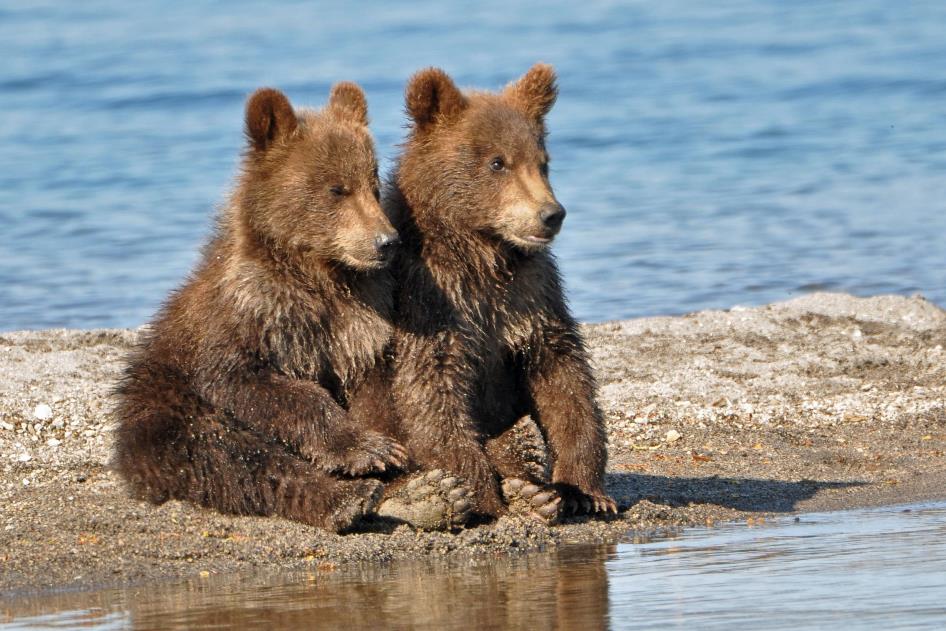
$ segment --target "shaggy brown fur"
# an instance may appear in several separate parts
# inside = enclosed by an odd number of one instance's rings
[[[193,276],[165,303],[132,358],[117,393],[119,426],[114,464],[136,494],[157,503],[173,498],[187,500],[228,513],[277,515],[334,530],[345,528],[379,502],[382,484],[376,480],[344,478],[406,465],[406,452],[397,442],[348,417],[349,400],[375,370],[391,332],[391,275],[382,268],[398,235],[379,205],[379,183],[364,94],[355,84],[336,84],[325,110],[295,112],[282,92],[261,88],[249,99],[245,115],[248,146],[239,183]]]
[[[580,332],[566,305],[557,266],[547,247],[561,226],[564,210],[554,197],[548,180],[545,117],[556,99],[555,71],[541,63],[500,93],[460,92],[445,73],[435,68],[419,72],[410,80],[405,97],[413,126],[384,198],[389,215],[395,218],[405,244],[395,262],[396,289],[394,398],[403,433],[399,435],[420,467],[448,469],[467,479],[474,491],[476,512],[492,516],[505,511],[498,484],[500,476],[534,480],[535,463],[524,463],[509,446],[507,432],[522,415],[530,414],[545,436],[551,462],[551,487],[573,511],[615,511],[615,503],[603,493],[606,441],[601,413],[595,402],[596,389]]]

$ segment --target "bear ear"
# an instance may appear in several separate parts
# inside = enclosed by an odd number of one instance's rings
[[[545,117],[554,105],[558,93],[555,70],[550,64],[538,63],[533,66],[518,80],[512,83],[505,89],[505,93],[511,97],[520,108],[524,109],[529,116],[540,121]]]
[[[408,83],[405,96],[407,110],[418,129],[428,128],[436,123],[448,121],[457,117],[465,107],[465,99],[450,77],[442,70],[438,68],[429,68],[420,71],[413,75]]]
[[[287,97],[278,90],[270,88],[261,88],[252,94],[247,103],[246,110],[246,135],[253,148],[261,152],[270,147],[277,139],[286,138],[297,128],[298,122],[296,115]]]
[[[364,92],[357,84],[350,82],[341,82],[334,85],[331,91],[328,106],[329,112],[337,119],[367,126],[369,122],[367,101]]]

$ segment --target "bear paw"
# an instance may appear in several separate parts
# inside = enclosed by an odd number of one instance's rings
[[[406,449],[393,439],[376,432],[369,431],[360,436],[355,445],[328,456],[323,455],[319,459],[323,469],[330,473],[339,473],[351,476],[358,476],[373,473],[384,472],[390,468],[403,468],[408,463],[408,457]]]
[[[375,511],[383,495],[383,484],[377,480],[366,479],[349,482],[345,497],[339,501],[337,507],[325,520],[324,528],[336,532],[343,531],[353,526],[365,516]]]
[[[550,526],[558,523],[562,514],[562,498],[555,488],[537,485],[518,478],[507,478],[502,481],[502,492],[511,514],[537,519]]]
[[[448,530],[461,527],[469,520],[471,505],[469,497],[470,492],[464,481],[439,469],[435,469],[418,475],[399,488],[383,501],[377,512],[379,516],[396,520],[424,530]]]
[[[602,492],[585,493],[572,486],[561,485],[559,491],[563,499],[563,513],[570,515],[618,514],[617,503],[610,497]]]

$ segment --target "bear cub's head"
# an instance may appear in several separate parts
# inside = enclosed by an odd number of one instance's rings
[[[316,262],[341,265],[364,271],[380,268],[387,263],[399,236],[380,206],[378,169],[372,138],[368,129],[367,104],[363,91],[353,83],[344,82],[334,85],[327,106],[319,111],[295,110],[282,92],[268,88],[259,89],[249,98],[246,109],[246,134],[249,145],[244,165],[243,207],[246,222],[256,238],[272,251],[307,265]]]
[[[410,79],[406,92],[406,106],[414,125],[399,168],[403,193],[412,204],[434,210],[453,226],[493,235],[521,250],[536,251],[548,245],[560,230],[566,211],[555,197],[549,181],[545,118],[557,98],[556,76],[552,66],[537,63],[521,77],[498,93],[480,92],[461,92],[447,74],[436,67],[420,71]]]

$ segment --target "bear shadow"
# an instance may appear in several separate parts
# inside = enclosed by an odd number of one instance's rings
[[[606,477],[606,487],[609,493],[618,500],[620,510],[624,511],[643,500],[672,507],[678,507],[699,504],[713,505],[741,511],[757,512],[787,513],[796,511],[798,502],[809,499],[822,490],[849,488],[863,486],[868,483],[859,481],[818,481],[810,480],[790,481],[767,479],[724,477],[716,475],[704,477],[675,477],[628,473],[609,473]]]

